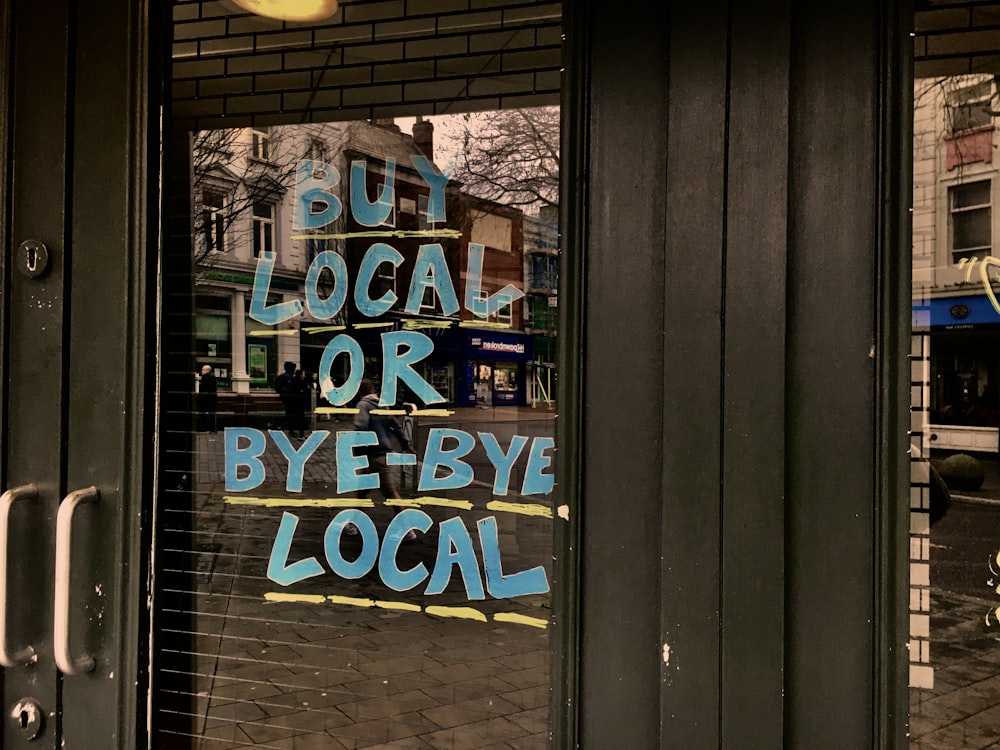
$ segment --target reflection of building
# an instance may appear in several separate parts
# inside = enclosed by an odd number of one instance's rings
[[[558,323],[558,262],[559,242],[557,209],[552,206],[543,206],[538,215],[525,217],[525,232],[526,330],[531,333],[534,357],[529,375],[529,394],[532,403],[545,402],[551,404],[554,398],[556,349],[556,335]]]
[[[524,331],[525,307],[524,216],[522,210],[477,199],[448,184],[433,165],[433,124],[418,120],[411,138],[391,123],[359,122],[221,131],[200,136],[195,153],[195,250],[198,268],[194,355],[198,364],[212,364],[222,389],[242,393],[271,388],[282,362],[293,361],[309,373],[322,370],[324,349],[339,335],[347,333],[361,348],[365,376],[381,380],[385,334],[395,331],[418,331],[433,342],[433,350],[413,367],[450,405],[526,404],[534,338]],[[255,271],[271,258],[265,308],[298,305],[296,314],[263,322],[260,310],[251,311]],[[327,373],[335,385],[346,381],[351,359],[334,357]],[[327,264],[327,251],[342,259],[347,285]],[[543,361],[552,363],[554,346],[544,344]],[[400,399],[419,402],[417,395],[406,389]],[[435,183],[444,197],[443,206],[435,205]]]
[[[913,242],[913,322],[917,360],[926,362],[927,370],[914,380],[923,384],[919,406],[926,410],[928,447],[997,451],[1000,422],[1000,307],[997,297],[1000,286],[1000,262],[993,258],[997,224],[991,208],[1000,185],[1000,173],[993,161],[996,138],[990,102],[997,96],[993,76],[962,76],[953,78],[917,80],[915,92]]]

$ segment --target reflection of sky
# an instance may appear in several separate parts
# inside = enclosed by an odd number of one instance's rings
[[[444,175],[450,178],[454,172],[460,153],[460,134],[462,130],[463,115],[436,115],[434,116],[423,116],[423,120],[433,123],[434,127],[434,162]],[[395,122],[400,128],[403,133],[412,134],[412,129],[416,120],[415,116],[406,118],[396,118]]]

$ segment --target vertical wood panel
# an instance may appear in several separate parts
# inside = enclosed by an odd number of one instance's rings
[[[154,404],[155,378],[145,345],[156,296],[146,278],[146,174],[144,77],[145,43],[140,32],[147,7],[132,0],[109,0],[76,15],[74,27],[72,141],[72,247],[67,257],[72,281],[70,308],[67,488],[71,491],[96,484],[101,494],[99,502],[77,513],[74,531],[80,543],[74,552],[70,621],[73,649],[93,654],[97,664],[91,673],[63,677],[63,740],[66,747],[113,748],[136,743],[138,695],[136,680],[146,661],[138,656],[149,632],[143,617],[147,598],[145,561],[149,553],[139,533],[147,456],[152,456],[151,432],[144,430],[144,404]]]
[[[733,4],[725,264],[724,394],[722,549],[722,746],[765,749],[781,747],[783,714],[784,556],[785,387],[785,266],[787,254],[788,90],[790,41],[789,4],[784,0],[749,7]]]
[[[583,685],[580,708],[584,748],[655,748],[659,734],[658,690],[660,677],[659,612],[660,444],[662,437],[662,251],[664,224],[663,175],[666,135],[666,26],[655,16],[646,16],[642,25],[610,3],[588,5],[593,34],[590,188],[587,256],[583,403],[586,433],[583,437],[581,590],[583,598],[581,665]]]
[[[701,2],[696,9],[675,10],[671,17],[667,177],[663,307],[665,360],[660,385],[664,395],[664,446],[662,549],[663,566],[662,639],[669,651],[663,669],[661,748],[720,747],[720,603],[721,349],[727,95],[728,3]]]
[[[8,400],[3,442],[5,457],[4,489],[29,483],[38,484],[39,498],[25,501],[11,513],[8,599],[11,618],[7,635],[21,646],[31,644],[39,658],[34,665],[5,668],[3,676],[3,706],[8,707],[27,695],[36,699],[46,714],[59,709],[57,676],[52,656],[53,569],[56,508],[63,492],[63,411],[65,407],[64,302],[67,284],[64,262],[67,243],[66,129],[68,1],[45,4],[9,3],[12,22],[9,44],[2,45],[10,67],[9,160],[5,177],[10,177],[9,234],[5,237],[7,257],[13,255],[21,241],[31,238],[44,242],[50,251],[50,271],[31,280],[8,265],[4,291],[8,344],[3,363],[5,396]],[[30,744],[14,722],[4,721],[2,747],[13,750],[39,745],[57,746],[57,721],[48,722],[41,736]]]
[[[877,6],[855,0],[824,13],[797,5],[793,25],[791,105],[791,238],[789,250],[788,386],[788,522],[787,723],[786,742],[789,747],[869,747],[873,714],[874,618],[874,348],[876,272],[876,166]]]

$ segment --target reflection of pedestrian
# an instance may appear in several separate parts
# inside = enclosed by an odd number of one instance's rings
[[[296,371],[295,362],[284,362],[284,372],[276,378],[275,388],[281,399],[285,414],[283,429],[289,431],[290,435],[299,438],[304,438],[305,422],[305,415],[303,403],[304,390],[302,377]]]
[[[359,389],[360,399],[358,403],[358,411],[354,418],[354,429],[374,431],[377,439],[377,444],[360,447],[357,452],[368,457],[369,463],[378,473],[381,490],[386,499],[399,499],[401,496],[392,471],[387,462],[387,454],[396,450],[395,440],[401,450],[412,453],[410,443],[395,417],[388,414],[373,414],[371,410],[378,409],[379,399],[373,382],[366,378],[361,381]],[[407,542],[416,538],[415,532],[411,528],[403,537]],[[363,490],[358,496],[364,496]]]
[[[197,430],[216,432],[216,415],[218,402],[217,389],[217,382],[211,366],[206,364],[201,369],[198,392],[196,396]]]

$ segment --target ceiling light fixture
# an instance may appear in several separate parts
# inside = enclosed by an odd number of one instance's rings
[[[333,15],[338,9],[338,0],[233,0],[237,5],[255,14],[283,21],[313,21],[325,19]]]

